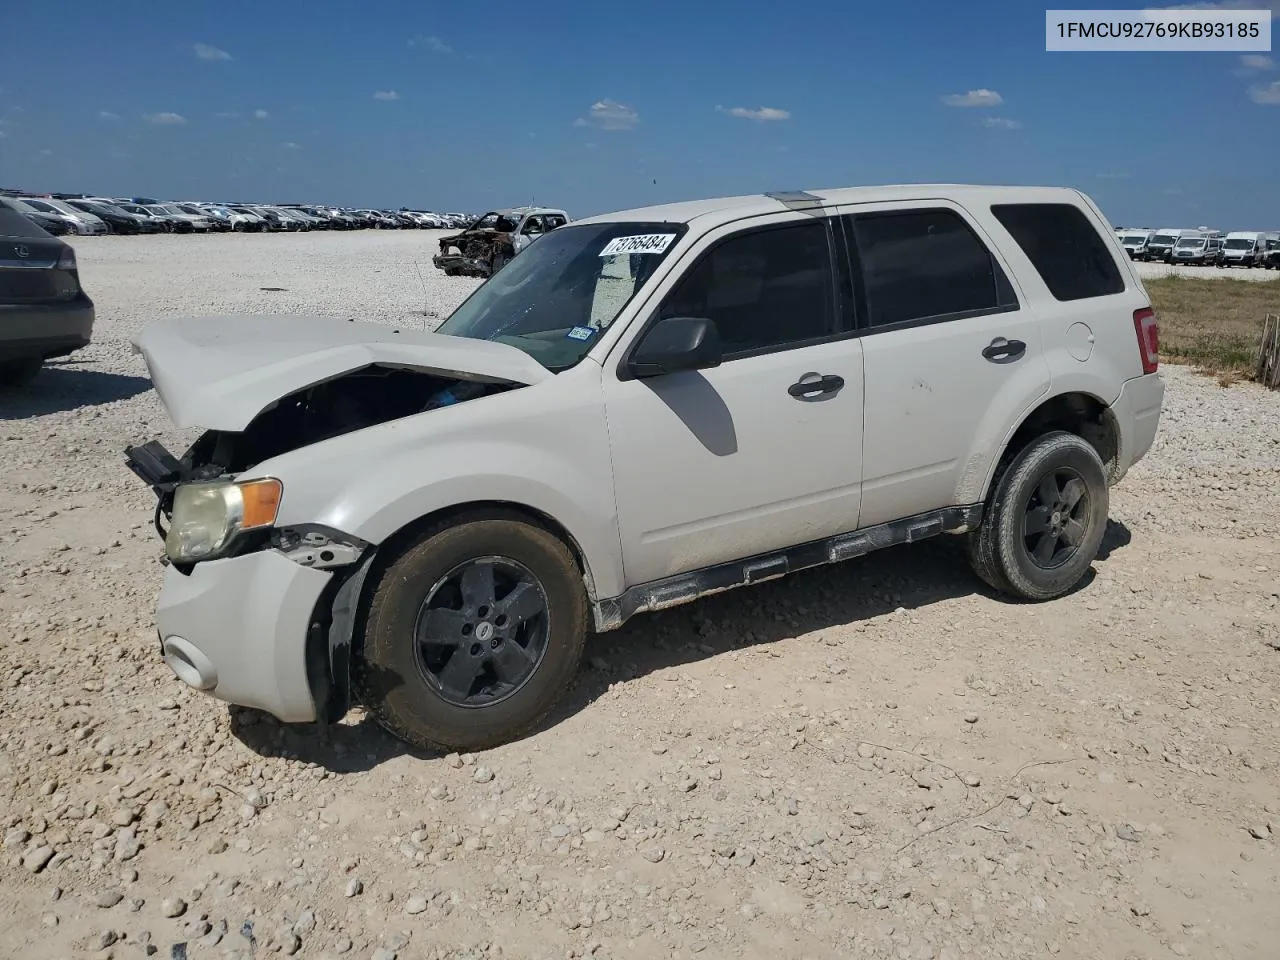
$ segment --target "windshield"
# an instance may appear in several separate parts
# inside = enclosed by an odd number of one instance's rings
[[[1251,249],[1255,246],[1255,241],[1251,239],[1241,238],[1233,238],[1225,241],[1225,249],[1240,250]]]
[[[1203,247],[1206,242],[1205,238],[1188,237],[1190,238],[1182,238],[1177,241],[1176,247],[1180,249],[1189,249]]]
[[[1122,245],[1140,245],[1146,242],[1146,235],[1138,235],[1129,235],[1122,238]]]
[[[1157,234],[1151,242],[1152,243],[1158,245],[1168,246],[1173,244],[1175,239],[1172,235],[1164,234]]]
[[[475,290],[436,331],[443,334],[499,342],[519,348],[553,371],[564,370],[580,361],[603,330],[607,329],[686,231],[686,224],[629,222],[562,226],[514,258],[508,265]]]
[[[514,232],[519,222],[519,216],[494,212],[484,214],[470,229],[494,229],[504,232]]]

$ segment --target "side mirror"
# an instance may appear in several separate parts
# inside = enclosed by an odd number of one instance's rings
[[[660,320],[646,334],[633,352],[628,364],[629,371],[635,378],[648,378],[676,372],[712,368],[720,365],[722,358],[721,342],[714,322],[707,318],[671,317]]]

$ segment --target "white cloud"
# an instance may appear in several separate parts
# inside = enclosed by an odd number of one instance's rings
[[[399,100],[400,98],[399,94],[394,90],[378,90],[373,95],[373,99],[383,101],[392,101]]]
[[[1248,71],[1269,71],[1275,69],[1276,63],[1271,57],[1261,54],[1245,54],[1240,57],[1240,61],[1242,68]]]
[[[264,109],[258,109],[254,111],[253,117],[256,119],[261,120],[269,118],[270,114]]]
[[[99,119],[109,121],[119,120],[120,116],[112,111],[100,110],[98,114]]]
[[[1255,103],[1262,105],[1275,105],[1280,104],[1280,81],[1275,81],[1264,86],[1251,86],[1248,92],[1251,100]]]
[[[193,47],[194,52],[198,58],[211,61],[228,61],[233,59],[231,55],[226,51],[208,44],[200,43],[196,43]]]
[[[430,35],[418,34],[409,39],[409,46],[421,47],[435,53],[444,54],[452,54],[455,50],[436,35]]]
[[[789,111],[782,109],[762,106],[757,109],[742,107],[736,107],[726,108],[717,104],[716,110],[737,118],[747,119],[761,122],[790,120],[791,116]]]
[[[238,119],[241,115],[235,111],[226,111],[215,114],[218,119],[231,120]]]
[[[586,118],[578,118],[575,122],[575,126],[589,126],[607,130],[630,130],[639,123],[639,115],[633,108],[610,99],[603,99],[593,104]]]
[[[1021,129],[1023,125],[1021,122],[1009,118],[999,117],[986,117],[981,120],[981,125],[987,128],[993,129],[1014,130]]]
[[[144,119],[152,124],[161,125],[178,125],[187,123],[186,118],[179,114],[174,112],[159,112],[144,115]]]
[[[943,96],[942,101],[945,105],[953,107],[993,107],[1004,103],[1002,96],[996,91],[981,88],[975,90],[971,90],[963,94],[954,94]]]
[[[293,150],[301,149],[300,144],[293,142],[287,142],[283,145],[289,149],[295,149]]]

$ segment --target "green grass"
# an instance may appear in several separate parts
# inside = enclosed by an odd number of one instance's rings
[[[1280,313],[1280,282],[1256,282],[1228,279],[1197,279],[1171,276],[1143,281],[1159,317],[1161,360],[1189,364],[1204,372],[1224,379],[1251,378],[1266,313]]]

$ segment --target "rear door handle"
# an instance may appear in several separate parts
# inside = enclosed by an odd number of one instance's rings
[[[1026,353],[1026,344],[1019,340],[1008,340],[1002,337],[996,337],[989,345],[982,350],[982,356],[989,361],[995,363],[1010,363],[1019,359]]]
[[[795,383],[788,388],[788,392],[791,396],[803,401],[816,401],[835,395],[844,385],[844,379],[835,375],[821,375],[815,372],[805,374]]]

